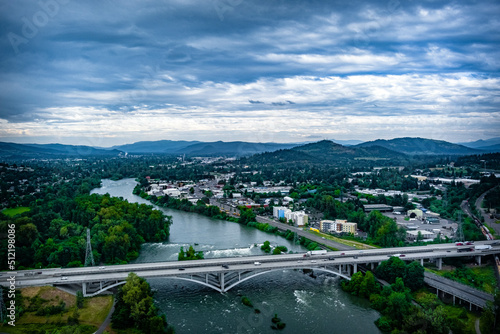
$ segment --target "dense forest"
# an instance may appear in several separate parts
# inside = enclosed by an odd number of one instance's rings
[[[86,228],[90,229],[94,259],[98,263],[124,263],[137,257],[141,243],[149,241],[159,241],[166,240],[169,234],[169,227],[172,221],[161,212],[148,205],[133,203],[107,195],[87,194],[91,186],[96,186],[95,180],[83,180],[52,186],[40,198],[29,203],[29,211],[17,216],[10,217],[0,213],[0,233],[6,233],[8,224],[13,222],[16,226],[16,234],[17,268],[64,267],[82,266],[85,262],[86,240]],[[0,253],[5,256],[7,239],[3,239]],[[0,268],[5,269],[6,263],[2,263]]]

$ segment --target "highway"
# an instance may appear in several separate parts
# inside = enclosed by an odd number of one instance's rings
[[[430,286],[445,292],[454,296],[458,296],[459,298],[482,308],[486,307],[488,301],[494,302],[493,295],[484,292],[471,287],[451,280],[437,275],[429,272],[425,272],[424,282]]]
[[[317,243],[326,245],[327,246],[332,247],[339,250],[349,250],[356,249],[355,247],[346,245],[341,243],[326,239],[324,239],[311,233],[305,231],[300,228],[295,227],[261,216],[256,217],[257,222],[262,223],[267,223],[270,225],[278,228],[285,231],[288,230],[295,232],[299,235]]]
[[[59,284],[79,284],[87,282],[124,280],[131,271],[144,278],[165,277],[176,277],[182,275],[194,275],[217,274],[227,272],[275,269],[314,268],[329,266],[347,265],[367,263],[376,263],[386,260],[392,255],[398,255],[405,261],[425,259],[431,259],[452,257],[481,256],[500,253],[500,244],[492,246],[489,250],[478,250],[470,252],[457,252],[458,247],[454,244],[439,244],[435,245],[363,250],[354,250],[329,252],[324,255],[315,255],[308,257],[303,254],[290,254],[243,257],[221,258],[176,262],[165,262],[71,268],[59,268],[18,271],[14,274],[10,272],[0,272],[1,285],[8,285],[6,278],[12,275],[16,275],[16,286],[20,287],[25,286]],[[475,242],[476,245],[494,244],[490,241]],[[257,266],[255,262],[261,263]]]

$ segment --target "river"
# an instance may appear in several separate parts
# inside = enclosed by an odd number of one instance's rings
[[[297,270],[286,270],[261,275],[242,283],[228,292],[221,294],[211,289],[195,283],[169,279],[153,279],[147,280],[156,291],[155,300],[159,308],[166,314],[168,322],[176,328],[176,333],[276,333],[271,328],[271,319],[276,312],[286,325],[285,329],[277,332],[286,333],[381,333],[373,323],[379,317],[378,313],[369,307],[369,302],[343,292],[339,287],[337,278],[316,271],[312,277]],[[205,258],[243,256],[264,254],[259,248],[266,239],[273,245],[285,245],[289,250],[302,252],[307,250],[281,237],[235,223],[212,219],[202,215],[163,208],[155,207],[173,218],[168,241],[160,243],[145,243],[136,262],[176,261],[180,247],[197,244],[194,249],[204,251]],[[118,181],[102,180],[101,188],[94,189],[91,193],[104,194],[108,192],[111,196],[122,197],[130,202],[150,204],[150,202],[131,193],[136,183],[134,179],[124,179]],[[241,303],[241,295],[247,296],[262,313],[256,314],[253,309]]]

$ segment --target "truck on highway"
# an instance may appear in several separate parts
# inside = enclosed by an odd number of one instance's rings
[[[327,252],[326,250],[314,250],[312,251],[308,251],[306,254],[306,256],[320,255],[324,255],[328,253]]]
[[[492,248],[492,246],[490,245],[477,245],[476,247],[475,245],[475,250],[488,250]]]

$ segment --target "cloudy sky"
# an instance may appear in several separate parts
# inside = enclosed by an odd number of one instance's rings
[[[227,0],[173,0],[153,1],[0,0],[0,141],[27,143],[59,143],[105,146],[159,139],[212,141],[299,142],[324,139],[359,140],[389,139],[400,137],[421,137],[457,142],[500,137],[500,4],[497,0],[445,1],[387,0],[373,1]]]

